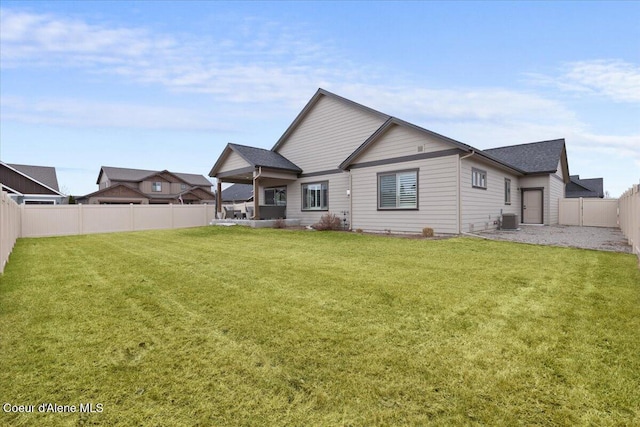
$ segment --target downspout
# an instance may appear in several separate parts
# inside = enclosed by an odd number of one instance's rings
[[[353,229],[353,220],[352,222],[353,213],[352,215],[353,210],[352,205],[353,207],[352,196],[352,175],[350,170],[348,171],[349,175],[349,185],[348,189],[349,193],[349,226],[352,231]]]
[[[461,168],[462,160],[470,157],[476,154],[474,149],[470,151],[472,152],[468,154],[459,158],[457,165],[457,204],[458,210],[457,214],[458,218],[458,223],[457,228],[458,234],[463,234],[462,229],[462,209],[461,186]]]

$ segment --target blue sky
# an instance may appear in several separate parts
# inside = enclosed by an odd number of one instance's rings
[[[301,2],[9,1],[0,2],[0,157],[4,162],[56,166],[61,189],[76,196],[97,190],[96,179],[101,165],[207,174],[228,142],[271,148],[319,87],[478,148],[486,148],[559,138],[566,138],[570,172],[585,178],[604,177],[605,189],[615,197],[640,180],[640,2]]]

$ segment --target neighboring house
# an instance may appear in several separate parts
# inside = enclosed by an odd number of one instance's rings
[[[425,227],[431,227],[438,233],[459,233],[494,228],[503,213],[516,214],[521,222],[529,224],[558,224],[558,204],[569,178],[565,141],[560,139],[486,150],[480,150],[323,90],[319,89],[281,137],[270,150],[234,144],[227,145],[211,170],[210,176],[217,178],[219,191],[223,182],[243,183],[253,185],[257,217],[264,218],[259,212],[268,203],[276,204],[269,195],[277,190],[285,193],[287,218],[299,219],[304,226],[317,222],[324,213],[330,212],[342,217],[346,212],[351,228],[368,231],[419,232]]]
[[[56,171],[54,167],[36,166],[28,165],[10,164],[0,161],[0,182],[3,191],[8,192],[11,198],[15,200],[18,204],[61,204],[66,203],[67,198],[59,189]]]
[[[221,194],[221,199],[223,204],[245,203],[253,201],[253,186],[248,184],[234,184],[229,187],[223,190]]]
[[[215,197],[211,190],[211,184],[207,178],[202,175],[170,172],[166,170],[160,171],[121,168],[102,166],[96,182],[99,186],[99,190],[76,199],[78,203],[93,204],[211,204],[215,202]]]
[[[580,179],[579,175],[570,175],[570,181],[566,186],[565,193],[566,191],[566,198],[604,198],[604,193],[603,178]]]

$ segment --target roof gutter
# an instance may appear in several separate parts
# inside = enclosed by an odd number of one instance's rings
[[[457,164],[457,215],[458,219],[457,230],[457,234],[462,234],[462,208],[461,185],[461,168],[462,160],[473,156],[476,154],[475,150],[471,150],[469,154],[459,157],[459,160]]]

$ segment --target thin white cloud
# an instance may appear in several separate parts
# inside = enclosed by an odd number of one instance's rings
[[[200,37],[159,33],[149,28],[113,26],[56,16],[2,9],[0,13],[0,55],[2,67],[15,68],[51,67],[76,69],[102,76],[115,76],[127,82],[159,87],[172,92],[206,94],[216,104],[226,106],[206,112],[172,107],[145,106],[132,103],[102,103],[78,99],[38,99],[8,98],[6,91],[2,99],[3,112],[2,119],[62,126],[126,127],[156,129],[213,130],[228,129],[229,118],[293,117],[317,87],[324,87],[348,98],[481,148],[562,137],[585,149],[609,150],[614,153],[625,153],[638,161],[638,136],[611,136],[594,134],[563,102],[530,92],[501,88],[422,88],[409,76],[404,76],[404,81],[383,79],[385,72],[368,64],[354,64],[329,41],[318,42],[307,36],[305,30],[249,17],[236,31],[222,31],[218,39],[208,35]],[[640,102],[640,68],[626,61],[600,61],[569,62],[558,76],[529,75],[533,81],[573,93],[596,94],[620,102]]]
[[[191,38],[157,33],[145,28],[110,27],[46,14],[38,14],[2,9],[0,15],[1,65],[5,68],[30,67],[82,68],[92,73],[121,76],[132,82],[158,85],[173,91],[219,95],[229,102],[260,102],[285,101],[291,106],[300,100],[300,88],[314,87],[321,80],[339,79],[350,66],[335,53],[325,56],[324,51],[332,49],[327,42],[317,43],[283,25],[248,18],[234,39]]]
[[[204,114],[200,111],[178,108],[128,104],[124,103],[101,103],[75,99],[44,99],[33,101],[18,97],[2,97],[0,104],[3,112],[1,120],[68,127],[127,128],[198,131],[233,131],[232,127],[227,123],[216,120],[210,115]]]
[[[593,60],[567,63],[563,68],[559,76],[551,76],[539,74],[528,74],[533,83],[554,87],[564,91],[578,94],[603,96],[617,102],[634,103],[640,102],[640,66],[620,60]]]

